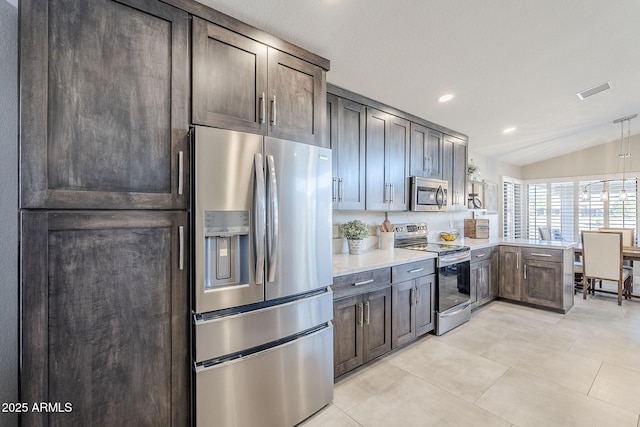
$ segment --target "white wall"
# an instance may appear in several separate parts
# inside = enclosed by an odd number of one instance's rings
[[[618,156],[620,152],[620,139],[596,146],[583,150],[522,167],[522,180],[564,177],[574,177],[622,173],[622,162]],[[626,165],[626,171],[640,171],[640,134],[631,136],[631,156]],[[623,147],[626,152],[626,139]],[[632,120],[632,128],[634,124]]]
[[[17,170],[18,151],[17,147],[18,119],[17,102],[17,69],[18,19],[17,0],[0,0],[0,65],[0,192],[1,196],[0,201],[0,251],[0,402],[16,402],[18,397],[18,260],[18,251]],[[0,413],[0,426],[17,425],[17,417],[13,414]]]

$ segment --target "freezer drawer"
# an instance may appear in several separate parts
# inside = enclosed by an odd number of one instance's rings
[[[195,321],[195,342],[196,350],[195,361],[200,362],[217,358],[255,347],[297,334],[332,320],[333,316],[333,294],[330,290],[323,293],[260,309],[212,319]]]
[[[246,427],[272,427],[294,426],[330,402],[333,397],[333,328],[330,324],[322,329],[279,346],[240,358],[208,367],[197,366],[195,376],[196,398],[195,417],[197,427],[221,426]]]

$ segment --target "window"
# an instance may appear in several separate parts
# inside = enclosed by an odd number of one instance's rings
[[[523,238],[523,227],[522,190],[523,186],[521,181],[513,178],[503,177],[503,196],[502,200],[503,222],[503,238]]]
[[[573,182],[562,182],[558,183],[550,183],[551,196],[550,201],[550,228],[552,239],[559,240],[573,241],[575,233],[575,223],[574,216],[576,199]]]
[[[548,193],[547,189],[548,185],[547,183],[540,184],[527,184],[527,238],[532,239],[539,239],[538,227],[548,227],[550,229],[547,218],[548,212],[548,202],[547,197]]]

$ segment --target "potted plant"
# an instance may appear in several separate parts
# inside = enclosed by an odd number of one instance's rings
[[[353,220],[340,225],[340,232],[347,238],[350,254],[360,254],[364,248],[364,240],[369,234],[369,227],[363,222],[359,220]]]

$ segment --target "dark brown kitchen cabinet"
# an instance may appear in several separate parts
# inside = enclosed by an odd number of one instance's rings
[[[405,344],[424,334],[433,330],[435,326],[434,300],[435,280],[435,275],[431,275],[420,277],[416,279],[404,282],[392,284],[392,348]]]
[[[433,330],[435,326],[434,296],[435,290],[435,261],[431,259],[392,267],[392,348],[405,344],[424,334]]]
[[[182,212],[152,211],[72,211],[60,212],[32,211],[21,214],[21,309],[22,317],[20,378],[21,402],[69,402],[73,411],[44,413],[30,412],[22,415],[22,425],[36,426],[105,425],[185,426],[189,421],[189,370],[187,259],[187,214]]]
[[[403,211],[408,209],[408,196],[407,181],[409,166],[410,127],[409,121],[373,108],[367,107],[366,139],[366,209],[384,211]]]
[[[25,0],[20,3],[20,117],[20,208],[86,209],[186,209],[188,205],[188,105],[188,14],[159,1],[145,0],[48,0]]]
[[[475,249],[471,251],[470,276],[470,290],[471,308],[474,309],[483,305],[497,297],[497,283],[496,274],[498,266],[498,248],[488,247],[489,248]]]
[[[467,208],[467,173],[468,169],[467,162],[467,143],[462,139],[447,135],[444,135],[443,154],[443,163],[442,167],[443,173],[442,179],[449,181],[448,196],[448,206],[456,210],[462,210]]]
[[[411,149],[410,160],[410,175],[431,178],[442,179],[442,173],[443,135],[442,133],[412,122],[411,125],[411,140],[410,145]]]
[[[387,286],[381,289],[334,300],[334,376],[337,377],[391,350],[391,288]]]
[[[192,66],[193,70],[192,93],[192,122],[197,124],[255,133],[317,145],[325,145],[324,130],[325,125],[326,73],[321,67],[263,44],[245,36],[196,17],[192,19]]]
[[[563,251],[558,249],[536,248],[522,248],[523,266],[522,295],[522,301],[552,308],[563,309],[563,278],[564,272],[563,261],[564,263]]]
[[[517,301],[521,301],[521,279],[522,273],[521,268],[521,248],[514,246],[499,246],[499,296],[503,298]]]
[[[327,112],[328,132],[330,139],[333,161],[333,208],[340,210],[365,210],[365,149],[366,109],[364,105],[328,94],[327,99],[328,108]]]

